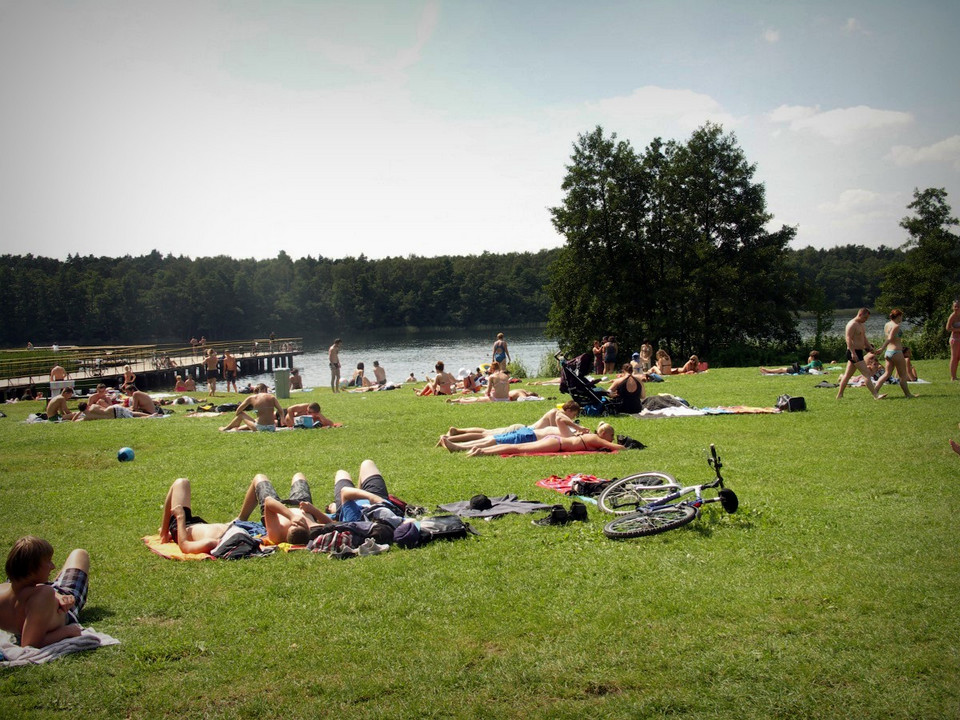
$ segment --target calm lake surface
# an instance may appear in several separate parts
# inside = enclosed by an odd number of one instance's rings
[[[433,374],[435,362],[442,359],[447,370],[455,375],[460,368],[474,369],[482,363],[490,362],[497,331],[475,330],[421,331],[393,331],[367,332],[341,336],[344,342],[340,353],[341,377],[349,379],[358,362],[364,362],[367,376],[372,378],[373,361],[377,360],[386,371],[388,382],[402,382],[412,373],[422,382],[428,372]],[[559,351],[556,342],[546,337],[542,328],[503,328],[512,360],[520,360],[531,377],[537,375],[546,357]],[[327,354],[330,341],[305,343],[305,353],[295,359],[295,366],[300,369],[306,387],[329,387],[329,372]],[[857,312],[852,310],[837,313],[827,334],[842,336],[846,322]],[[881,337],[885,316],[874,314],[866,324],[870,338]],[[813,337],[816,322],[811,318],[800,318],[799,327],[802,337]],[[273,383],[273,373],[244,377],[244,381]]]
[[[427,373],[433,374],[436,361],[443,361],[446,370],[456,375],[460,368],[474,369],[483,363],[491,363],[493,343],[496,339],[496,331],[463,331],[411,332],[381,331],[342,336],[343,345],[340,351],[341,377],[348,380],[359,362],[364,362],[367,377],[373,378],[372,368],[375,360],[385,369],[388,382],[403,382],[412,372],[419,381],[423,381]],[[545,337],[542,329],[514,329],[504,328],[504,332],[511,358],[522,363],[530,375],[536,375],[545,357],[558,351],[556,342]],[[321,345],[306,343],[304,354],[295,358],[295,366],[300,369],[306,387],[329,387],[330,375],[327,354],[330,341]],[[273,383],[273,373],[246,377],[244,381]]]

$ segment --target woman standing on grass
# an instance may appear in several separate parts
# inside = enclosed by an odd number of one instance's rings
[[[594,374],[599,375],[603,373],[603,361],[602,352],[603,354],[602,346],[607,342],[607,337],[603,337],[602,341],[598,339],[594,341],[592,351],[594,358],[594,365],[593,370]]]
[[[949,342],[951,355],[950,364],[950,373],[951,381],[957,381],[957,370],[960,363],[960,299],[954,299],[952,306],[952,312],[947,321],[945,329],[951,333]]]
[[[905,396],[909,398],[918,397],[909,391],[907,384],[908,373],[903,350],[902,339],[903,332],[900,326],[903,316],[902,310],[895,309],[890,312],[889,320],[885,325],[884,332],[886,339],[877,351],[877,353],[884,351],[886,366],[884,373],[877,379],[876,386],[880,389],[896,369],[900,386]]]

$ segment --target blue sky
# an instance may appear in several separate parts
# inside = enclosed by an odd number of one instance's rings
[[[561,245],[546,210],[560,201],[565,166],[577,135],[600,125],[641,150],[655,137],[682,141],[707,120],[734,132],[766,189],[772,227],[797,226],[795,246],[900,245],[906,238],[898,224],[916,187],[945,187],[960,213],[960,49],[960,2],[531,2],[421,0],[408,2],[183,2],[0,0],[0,252],[51,256],[161,253],[265,258],[284,250],[291,256],[374,257],[538,250]]]

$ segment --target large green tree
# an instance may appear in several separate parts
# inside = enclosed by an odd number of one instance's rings
[[[627,142],[606,136],[601,126],[577,138],[563,184],[563,202],[552,210],[554,226],[568,239],[552,272],[550,329],[567,351],[582,351],[597,336],[614,333],[627,349],[637,348],[644,339],[662,344],[673,353],[706,353],[744,343],[796,343],[797,284],[786,251],[795,231],[787,226],[769,233],[763,184],[754,183],[755,165],[749,163],[732,134],[725,134],[718,125],[708,124],[694,132],[685,143],[655,139],[639,157]]]
[[[905,254],[902,261],[889,264],[885,269],[881,295],[877,303],[884,308],[900,307],[908,319],[921,326],[933,321],[934,326],[949,311],[950,301],[960,293],[960,238],[949,229],[959,224],[947,202],[947,191],[941,187],[914,191],[914,200],[907,206],[915,214],[903,218],[899,224],[908,232],[909,238],[904,245]]]

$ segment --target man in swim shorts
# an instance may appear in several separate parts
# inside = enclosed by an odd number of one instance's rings
[[[234,393],[238,392],[236,382],[238,375],[238,362],[236,357],[231,354],[230,350],[226,350],[224,354],[223,363],[224,373],[226,381],[227,392],[229,392],[232,384]]]
[[[870,310],[864,306],[858,312],[856,316],[847,323],[845,333],[847,349],[846,353],[847,361],[846,369],[840,381],[837,399],[842,399],[845,388],[856,371],[860,372],[865,379],[865,383],[875,399],[884,399],[886,395],[879,395],[878,391],[870,377],[870,372],[864,359],[864,355],[867,350],[874,352],[874,348],[867,338],[865,328],[865,322],[870,316]]]
[[[67,420],[72,420],[76,417],[76,413],[70,411],[67,404],[74,396],[74,389],[71,387],[64,387],[58,395],[54,397],[48,402],[45,412],[48,420],[54,421],[62,419]]]
[[[256,386],[256,393],[246,397],[237,408],[235,418],[226,426],[220,428],[221,431],[240,430],[246,430],[264,432],[272,432],[276,430],[277,417],[284,418],[285,412],[274,395],[269,393],[265,384],[261,383]],[[255,421],[246,411],[252,407],[257,413],[257,417]]]
[[[78,617],[87,600],[89,577],[89,555],[85,550],[77,549],[70,553],[61,572],[52,584],[47,581],[54,568],[52,545],[46,540],[33,536],[26,536],[17,540],[7,557],[5,569],[9,582],[0,584],[0,628],[15,635],[20,645],[41,648],[67,638],[80,636],[82,630]]]
[[[288,427],[293,427],[297,417],[304,416],[308,416],[312,418],[315,426],[330,427],[335,423],[322,415],[320,405],[315,402],[311,403],[303,403],[290,406],[286,411],[284,424]]]
[[[215,349],[210,348],[207,352],[206,356],[203,361],[206,373],[206,378],[208,385],[210,397],[215,397],[216,387],[216,383],[219,378],[218,368],[219,362]]]

